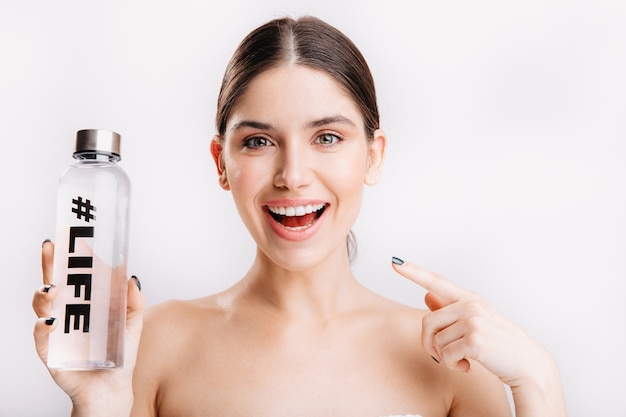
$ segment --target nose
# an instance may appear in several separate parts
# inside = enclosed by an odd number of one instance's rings
[[[310,184],[312,175],[312,171],[310,166],[310,162],[306,156],[305,150],[303,146],[291,145],[281,149],[276,160],[276,173],[274,179],[274,185],[279,188],[283,188],[291,190],[297,190]]]

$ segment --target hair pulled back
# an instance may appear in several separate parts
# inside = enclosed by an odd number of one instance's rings
[[[309,16],[296,19],[286,17],[273,20],[259,27],[247,35],[238,46],[226,68],[217,102],[216,127],[222,140],[226,132],[226,125],[233,107],[248,85],[256,76],[269,69],[286,64],[302,65],[326,73],[338,82],[352,97],[360,110],[364,120],[364,127],[368,138],[372,138],[374,132],[379,126],[379,115],[373,78],[366,61],[354,43],[345,35],[336,28],[317,18]]]

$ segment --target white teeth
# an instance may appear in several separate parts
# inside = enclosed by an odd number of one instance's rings
[[[272,206],[268,206],[268,208],[272,213],[276,214],[290,217],[297,216],[303,216],[320,210],[324,208],[325,204],[313,204],[315,205],[297,206],[284,207]]]

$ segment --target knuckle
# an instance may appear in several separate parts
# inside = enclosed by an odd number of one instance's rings
[[[483,304],[480,300],[476,299],[468,300],[465,304],[466,311],[472,316],[478,316],[482,315],[485,311]]]
[[[466,321],[467,335],[472,342],[478,336],[485,333],[486,328],[487,324],[483,316],[471,316]]]
[[[439,333],[436,333],[433,337],[433,342],[435,346],[438,350],[441,349],[441,337]]]
[[[475,332],[471,332],[466,335],[465,340],[466,345],[473,350],[480,349],[480,348],[482,344],[482,338],[480,334]]]
[[[45,295],[38,290],[34,293],[32,300],[32,304],[33,308],[37,308],[38,306],[42,304],[42,300],[44,296]]]
[[[456,350],[458,346],[453,347],[449,345],[440,349],[440,355],[441,359],[447,366],[451,366],[453,364],[457,361],[457,355]]]
[[[435,333],[435,326],[433,322],[431,314],[425,314],[423,318],[422,319],[422,330],[425,335]]]

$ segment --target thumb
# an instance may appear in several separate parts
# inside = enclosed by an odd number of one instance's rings
[[[425,303],[429,310],[434,311],[438,310],[441,308],[446,306],[446,304],[441,298],[430,292],[428,292],[425,296]]]
[[[128,340],[126,346],[126,355],[130,363],[135,364],[137,352],[143,326],[143,318],[145,301],[141,291],[141,285],[139,280],[136,276],[132,276],[128,283],[127,302],[126,333]]]
[[[140,333],[143,325],[143,313],[145,301],[141,291],[141,285],[139,280],[136,276],[132,276],[128,284],[127,301],[127,329],[133,333]]]

